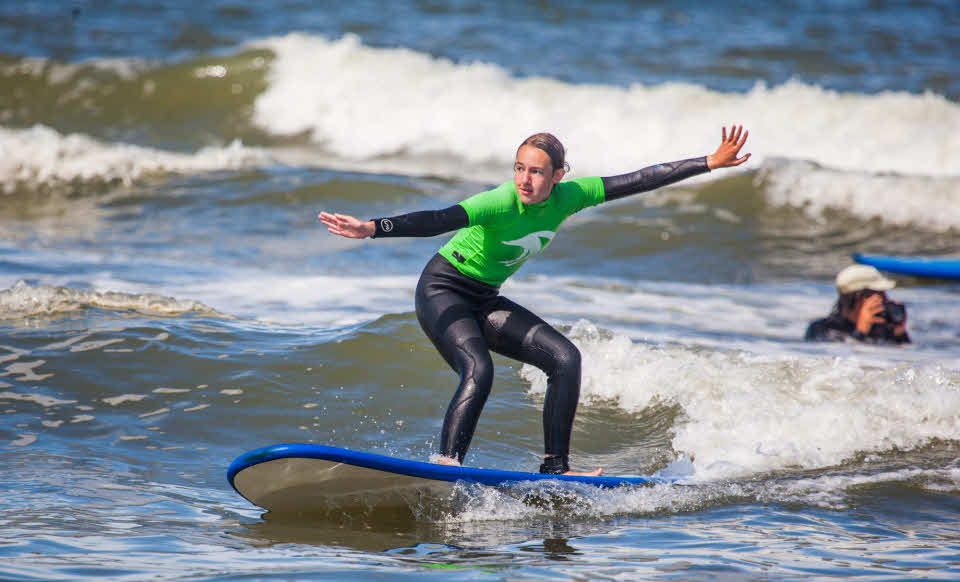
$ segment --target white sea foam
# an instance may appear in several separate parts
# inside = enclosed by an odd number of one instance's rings
[[[849,508],[848,493],[873,484],[887,484],[897,482],[910,482],[911,486],[918,486],[930,491],[956,492],[960,484],[958,477],[958,467],[954,466],[940,469],[925,469],[913,468],[882,472],[827,474],[804,478],[763,481],[756,484],[749,484],[744,487],[756,499],[763,502],[780,501],[791,503],[804,503],[829,509],[839,510]]]
[[[64,63],[51,59],[36,57],[26,57],[10,63],[0,64],[0,74],[7,76],[23,75],[38,79],[43,79],[52,85],[62,85],[75,80],[77,74],[90,69],[110,72],[123,79],[133,79],[137,74],[149,67],[149,62],[142,59],[132,57],[112,58],[99,58],[86,60],[80,63]]]
[[[509,520],[552,515],[561,512],[565,516],[601,517],[614,515],[688,511],[733,500],[749,500],[764,503],[800,503],[832,510],[842,510],[850,507],[850,494],[865,486],[909,481],[913,485],[932,491],[955,492],[958,484],[956,466],[942,469],[905,469],[868,473],[827,473],[811,477],[713,482],[709,480],[682,481],[677,484],[662,484],[652,486],[603,490],[588,486],[579,487],[544,481],[519,485],[511,489],[502,489],[462,485],[455,490],[456,510],[443,516],[442,522],[465,525],[496,520]],[[531,503],[530,498],[545,500],[542,504]]]
[[[891,92],[869,95],[837,92],[793,81],[773,88],[759,85],[747,93],[723,93],[684,83],[623,87],[572,84],[544,78],[516,78],[497,65],[472,62],[456,63],[406,49],[369,48],[349,34],[337,41],[301,33],[258,42],[277,54],[268,75],[269,87],[255,102],[254,122],[274,134],[307,134],[322,149],[348,167],[462,177],[466,172],[473,179],[502,180],[518,142],[532,131],[554,131],[566,144],[575,175],[608,175],[667,160],[706,154],[717,145],[720,125],[742,122],[752,131],[747,149],[755,155],[743,169],[766,167],[768,160],[784,159],[811,163],[785,170],[780,163],[769,176],[772,202],[809,206],[810,210],[833,206],[848,207],[859,214],[941,227],[960,227],[960,119],[960,105],[938,95]]]
[[[8,391],[0,392],[0,400],[12,400],[28,402],[32,402],[41,406],[46,407],[60,406],[70,404],[75,404],[77,400],[70,400],[60,399],[42,394],[36,393],[21,393]]]
[[[913,225],[924,229],[944,231],[960,228],[960,176],[909,176],[893,174],[867,174],[863,172],[834,170],[818,166],[813,163],[783,160],[767,160],[758,177],[758,183],[764,187],[767,201],[775,205],[787,205],[802,208],[815,220],[828,208],[839,209],[867,219],[881,216],[886,223],[901,225]]]
[[[239,273],[237,278],[227,283],[218,280],[187,284],[177,293],[198,298],[231,314],[282,324],[348,325],[371,320],[388,313],[407,313],[413,309],[413,294],[416,284],[416,276],[367,275],[363,276],[311,275],[297,276],[272,274],[260,272]]]
[[[6,194],[21,188],[34,189],[52,189],[72,184],[128,184],[148,176],[175,173],[188,174],[266,165],[272,163],[269,156],[262,150],[243,146],[238,140],[225,147],[209,147],[190,154],[178,153],[126,144],[105,143],[85,135],[75,134],[64,135],[46,126],[37,125],[27,129],[12,129],[0,127],[0,184]]]
[[[18,438],[14,440],[9,443],[10,446],[27,446],[34,443],[38,438],[36,434],[20,434]]]
[[[101,401],[112,406],[117,406],[126,402],[137,402],[148,397],[146,394],[124,394],[112,397],[102,398]]]
[[[960,369],[960,360],[943,347],[955,344],[958,324],[951,316],[956,295],[936,288],[912,287],[893,290],[894,297],[909,306],[910,331],[915,333],[914,344],[904,349],[891,349],[860,344],[831,345],[804,343],[802,339],[810,321],[827,315],[837,298],[833,285],[790,281],[773,284],[719,285],[591,278],[587,283],[576,277],[521,276],[505,283],[503,293],[518,300],[555,324],[572,325],[583,317],[602,328],[644,343],[716,349],[734,349],[775,356],[818,356],[829,353],[854,355],[864,362],[880,365],[890,362],[941,364],[952,369]]]
[[[581,321],[569,333],[584,355],[582,398],[617,402],[624,409],[635,413],[655,404],[676,404],[683,410],[672,440],[674,450],[693,457],[698,478],[731,477],[794,467],[815,468],[834,466],[860,453],[912,449],[936,439],[960,440],[960,372],[933,365],[899,364],[877,365],[852,357],[803,357],[677,347],[657,347],[634,343],[624,336],[602,334],[591,324]],[[531,393],[544,393],[547,379],[539,370],[525,365],[521,374],[531,382]]]
[[[33,285],[20,281],[8,289],[0,290],[0,319],[11,319],[73,311],[90,307],[114,310],[131,310],[149,314],[176,315],[188,312],[196,312],[211,315],[219,315],[215,311],[197,301],[177,299],[149,293],[125,293],[109,291],[102,292],[48,285]],[[91,349],[121,340],[108,340],[104,342],[89,342],[73,347],[74,351],[81,349]]]

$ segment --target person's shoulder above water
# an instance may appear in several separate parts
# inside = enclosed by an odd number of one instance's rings
[[[851,338],[855,330],[854,324],[845,318],[833,315],[813,321],[808,326],[805,336],[805,341],[845,341]]]

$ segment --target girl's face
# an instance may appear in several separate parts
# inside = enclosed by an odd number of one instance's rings
[[[524,204],[534,204],[542,202],[549,198],[553,186],[559,182],[565,173],[563,169],[554,169],[547,153],[535,146],[525,145],[518,150],[515,163],[515,174],[514,181],[519,197]]]

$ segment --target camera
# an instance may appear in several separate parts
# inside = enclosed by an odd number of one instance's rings
[[[904,305],[900,303],[888,300],[884,300],[883,304],[884,310],[877,315],[884,318],[890,325],[898,325],[903,323],[906,319],[906,309]]]

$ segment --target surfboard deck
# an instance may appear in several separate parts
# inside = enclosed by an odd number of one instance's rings
[[[610,488],[668,483],[670,479],[648,476],[569,476],[440,465],[329,446],[310,444],[277,444],[248,452],[236,458],[227,470],[228,481],[239,494],[257,506],[279,513],[299,513],[357,506],[376,507],[416,503],[426,495],[447,496],[458,481],[498,487],[547,480],[605,488]]]
[[[960,279],[960,259],[954,258],[896,256],[890,255],[872,255],[856,253],[852,256],[856,262],[872,266],[880,270],[894,273],[919,277],[950,279]]]

